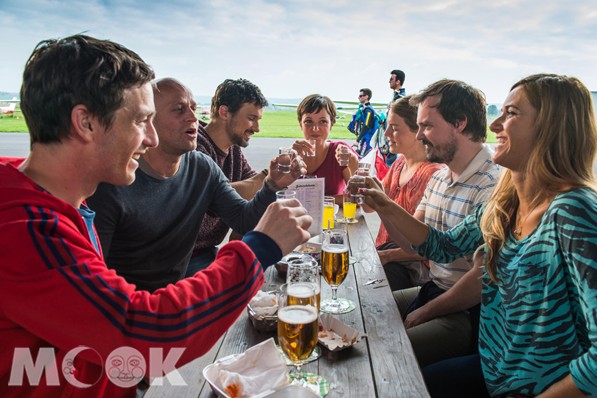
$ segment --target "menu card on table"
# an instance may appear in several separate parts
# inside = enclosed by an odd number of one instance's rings
[[[321,234],[322,230],[323,202],[325,178],[304,178],[302,179],[298,179],[288,187],[289,190],[293,190],[297,192],[297,198],[306,209],[313,219],[313,222],[308,231],[312,236]]]

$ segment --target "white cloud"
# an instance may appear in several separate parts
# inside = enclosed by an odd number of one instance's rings
[[[16,0],[0,0],[1,37],[12,44],[0,63],[0,91],[18,91],[23,66],[34,45],[41,40],[82,32],[117,41],[136,51],[154,67],[158,76],[173,76],[188,84],[197,95],[211,95],[219,83],[226,78],[245,77],[257,83],[268,97],[299,98],[316,91],[338,99],[354,99],[360,87],[371,87],[376,101],[387,101],[391,95],[387,83],[390,69],[399,68],[407,72],[406,87],[409,92],[415,92],[437,79],[445,77],[462,79],[482,89],[490,101],[499,102],[504,98],[511,84],[528,73],[553,72],[579,76],[593,91],[597,88],[597,16],[592,0],[580,0],[564,5],[560,2],[540,0],[494,0],[490,2],[467,0],[429,0],[390,2],[383,0],[360,2],[345,0],[335,2],[258,0],[235,1],[231,0],[112,1],[108,0],[62,1],[38,0],[23,2]]]

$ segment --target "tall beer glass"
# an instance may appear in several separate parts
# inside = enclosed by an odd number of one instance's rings
[[[303,364],[310,356],[317,343],[318,337],[318,315],[316,305],[316,293],[312,284],[304,282],[297,282],[282,285],[280,289],[278,308],[278,339],[280,347],[287,357],[293,362],[294,366],[292,377],[299,380],[303,378],[300,368]]]
[[[321,311],[333,314],[339,314],[352,311],[355,307],[353,301],[343,298],[337,299],[337,288],[345,279],[349,270],[349,252],[347,232],[342,229],[332,229],[324,232],[321,260],[322,274],[325,281],[330,285],[332,292],[332,298],[325,300],[321,303]]]

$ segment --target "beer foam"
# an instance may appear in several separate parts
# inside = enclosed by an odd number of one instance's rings
[[[330,253],[341,253],[348,252],[348,248],[346,245],[332,244],[329,244],[322,246],[322,250],[327,252]]]
[[[317,320],[318,316],[316,307],[311,306],[290,306],[279,309],[278,314],[278,319],[288,324],[305,324],[313,322]]]
[[[289,284],[287,288],[287,294],[294,297],[299,298],[307,298],[313,296],[314,292],[319,293],[318,286],[314,283],[303,282],[305,283],[297,283]]]

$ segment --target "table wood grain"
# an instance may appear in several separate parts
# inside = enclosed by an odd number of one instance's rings
[[[355,304],[355,310],[346,314],[336,315],[341,321],[356,329],[366,333],[367,337],[351,348],[338,352],[331,352],[321,347],[322,355],[319,359],[301,367],[304,371],[316,373],[325,378],[330,384],[329,398],[342,397],[409,397],[429,397],[421,373],[395,302],[386,281],[374,284],[364,285],[369,279],[386,279],[365,219],[360,215],[356,224],[347,225],[353,262],[348,276],[338,290],[338,297],[350,298]],[[253,327],[245,311],[208,353],[178,369],[187,386],[171,386],[166,377],[155,380],[145,394],[145,398],[164,397],[188,397],[215,398],[214,394],[202,375],[203,368],[219,358],[239,353],[271,337],[275,337],[275,332],[269,333],[258,332]],[[261,290],[274,290],[285,281],[272,266],[266,272],[266,283]],[[322,299],[331,296],[331,288],[322,280]],[[366,260],[371,263],[372,267],[365,266]]]

